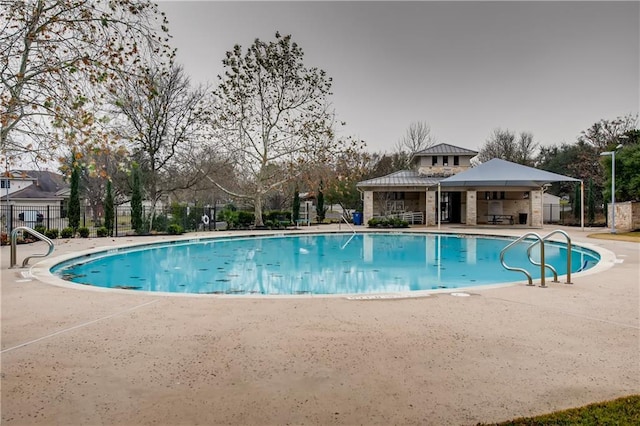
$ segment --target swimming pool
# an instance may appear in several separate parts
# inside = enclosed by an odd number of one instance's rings
[[[505,270],[500,263],[500,251],[513,239],[441,234],[380,233],[346,234],[330,234],[282,235],[199,239],[108,250],[65,261],[50,268],[53,274],[72,283],[102,287],[155,292],[208,294],[259,294],[266,295],[382,293],[461,288],[525,280],[524,273]],[[534,278],[539,278],[540,269],[527,261],[526,250],[532,242],[526,240],[508,252],[505,259],[509,265],[527,269]],[[566,246],[549,242],[545,244],[545,261],[555,267],[559,275],[566,274]],[[572,272],[590,268],[598,262],[600,255],[590,250],[575,246],[572,251]]]

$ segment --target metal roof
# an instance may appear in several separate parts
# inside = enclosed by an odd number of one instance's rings
[[[429,187],[435,185],[445,177],[429,177],[422,175],[416,171],[410,170],[403,170],[401,171],[395,172],[388,175],[367,180],[357,183],[356,187],[386,187],[409,186]]]
[[[469,155],[474,156],[478,154],[478,152],[468,149],[464,148],[443,143],[441,143],[425,149],[416,153],[415,156],[443,155]]]
[[[503,186],[507,187],[512,186],[516,186],[539,187],[545,184],[560,181],[578,182],[581,180],[570,177],[510,162],[502,159],[495,158],[487,162],[483,163],[478,166],[449,177],[441,181],[441,186]]]

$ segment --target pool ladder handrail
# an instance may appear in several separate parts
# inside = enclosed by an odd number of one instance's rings
[[[53,252],[55,247],[53,241],[44,235],[37,231],[29,227],[24,226],[20,226],[13,229],[11,233],[11,239],[10,268],[13,268],[17,263],[17,233],[20,231],[26,232],[43,241],[47,243],[49,247],[47,254],[35,254],[27,257],[23,260],[22,267],[24,268],[28,263],[31,258],[43,257],[47,257]]]
[[[351,236],[343,246],[341,246],[341,250],[345,250],[344,249],[351,241],[355,236],[356,235],[356,231],[347,220],[344,216],[345,215],[341,215],[346,224],[349,226],[353,233]]]
[[[572,244],[570,236],[566,232],[562,230],[554,230],[541,238],[542,244],[552,236],[552,235],[559,234],[563,235],[567,240],[566,244],[567,248],[567,269],[566,284],[572,284],[571,279],[571,262]],[[541,241],[536,241],[528,247],[527,252],[528,257],[530,262],[536,266],[540,266],[540,264],[531,258],[531,251],[534,246]],[[544,265],[551,270],[554,276],[554,282],[558,283],[558,275],[556,269],[552,265],[546,264]]]
[[[513,271],[518,271],[523,273],[527,276],[528,282],[527,286],[533,286],[533,280],[531,275],[526,269],[517,267],[513,267],[506,264],[504,260],[505,253],[513,246],[529,237],[535,237],[538,241],[536,242],[541,242],[540,247],[540,259],[541,261],[539,265],[537,265],[541,267],[541,280],[540,287],[545,288],[546,286],[545,281],[545,277],[544,244],[541,237],[537,233],[533,232],[529,232],[519,237],[513,241],[502,249],[500,253],[500,261],[503,267],[508,270]]]

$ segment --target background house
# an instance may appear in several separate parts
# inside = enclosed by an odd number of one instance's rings
[[[11,220],[11,228],[19,226],[33,226],[41,224],[48,227],[48,223],[57,222],[66,217],[65,205],[71,190],[62,175],[48,171],[28,171],[16,170],[9,173],[1,178],[0,183],[1,190],[0,203],[0,215],[3,229],[7,229],[8,220]]]

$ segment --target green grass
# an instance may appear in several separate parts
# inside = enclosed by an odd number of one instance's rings
[[[518,418],[508,422],[484,424],[479,423],[478,426],[483,425],[506,426],[540,426],[545,425],[570,426],[604,426],[609,425],[613,426],[640,425],[640,395],[633,395],[609,401],[591,404],[583,407],[575,408],[535,417],[523,418]]]

